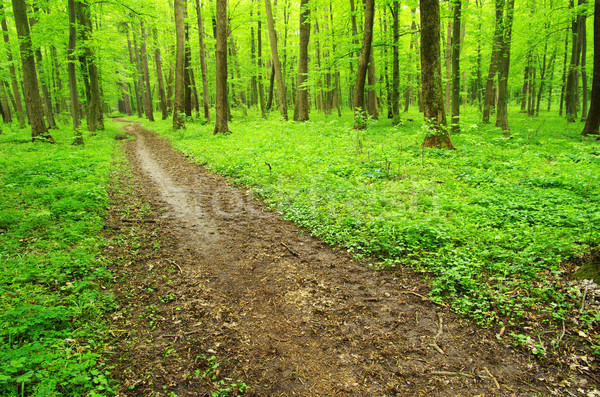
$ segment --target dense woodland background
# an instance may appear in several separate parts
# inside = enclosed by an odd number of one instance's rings
[[[183,128],[186,116],[210,121],[224,109],[230,119],[230,108],[259,109],[265,117],[270,112],[278,112],[285,120],[293,107],[295,120],[308,120],[310,111],[337,115],[360,108],[373,119],[389,117],[395,124],[401,122],[403,112],[432,101],[421,94],[436,70],[441,67],[440,96],[454,133],[460,130],[460,109],[469,106],[479,110],[483,123],[494,122],[496,105],[498,109],[496,124],[507,132],[511,127],[505,105],[535,118],[547,112],[562,114],[569,122],[586,121],[590,105],[593,61],[593,5],[585,1],[463,1],[426,2],[420,6],[416,1],[361,2],[332,0],[276,1],[201,2],[72,1],[15,1],[1,5],[4,46],[0,58],[2,85],[0,92],[0,109],[5,123],[16,119],[23,127],[29,119],[34,137],[44,135],[60,121],[72,117],[76,131],[84,118],[90,131],[103,128],[103,115],[115,110],[148,118],[175,116],[174,125]],[[435,28],[433,40],[440,34],[440,57],[432,56],[427,40],[423,41],[421,21],[441,6],[440,20],[424,21]],[[366,116],[359,112],[358,128]]]

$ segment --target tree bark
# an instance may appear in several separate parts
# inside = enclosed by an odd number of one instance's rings
[[[300,12],[299,29],[300,33],[299,38],[299,49],[298,78],[294,116],[294,121],[307,121],[309,118],[309,106],[308,87],[305,86],[308,76],[308,46],[310,38],[310,27],[309,16],[310,18],[309,0],[301,0],[300,7]]]
[[[266,110],[264,98],[264,91],[262,79],[262,66],[263,68],[262,59],[262,24],[260,15],[260,11],[258,11],[257,16],[258,20],[257,25],[257,63],[258,73],[257,81],[258,85],[259,95],[261,114],[262,118],[266,118]]]
[[[452,107],[451,130],[452,133],[460,133],[460,62],[461,32],[461,0],[454,0],[453,9],[453,27],[451,45],[452,43]]]
[[[561,79],[561,92],[559,108],[559,116],[562,116],[563,112],[565,95],[566,85],[566,80],[568,65],[567,60],[568,62],[568,41],[569,35],[568,30],[565,36],[565,48],[563,62],[563,71]]]
[[[366,129],[366,115],[364,103],[364,92],[368,66],[371,50],[373,32],[374,16],[374,0],[365,0],[365,17],[362,44],[362,48],[357,69],[357,75],[354,93],[354,129]]]
[[[76,66],[75,68],[76,56],[75,54],[76,48],[77,26],[75,0],[68,0],[69,35],[68,49],[67,53],[68,59],[68,73],[70,97],[72,122],[73,122],[74,136],[73,145],[83,145],[84,143],[81,129],[80,128],[80,106],[77,87]]]
[[[185,128],[184,110],[185,92],[185,34],[184,8],[185,10],[185,0],[174,0],[174,12],[176,31],[176,54],[175,77],[175,87],[173,111],[173,127],[175,130]]]
[[[500,48],[500,53],[498,69],[498,94],[497,113],[496,126],[501,128],[505,135],[509,134],[508,113],[507,107],[508,103],[508,81],[510,65],[510,52],[512,32],[512,27],[514,11],[514,0],[508,0],[506,4],[506,15],[504,19],[502,40]]]
[[[8,27],[4,11],[2,2],[0,2],[0,12],[2,15],[1,23],[3,32],[3,37],[6,47],[7,60],[9,65],[9,70],[11,78],[11,84],[14,104],[15,112],[21,128],[24,128],[26,124],[26,113],[22,105],[21,96],[12,54],[9,35],[8,31]]]
[[[579,38],[581,33],[582,19],[582,14],[580,10],[572,23],[572,40],[571,57],[567,75],[565,98],[565,109],[567,122],[575,122],[577,115],[578,105],[577,96],[579,88],[579,71],[581,55],[581,42]],[[582,6],[587,1],[583,0],[579,0],[578,6]]]
[[[141,41],[140,48],[140,55],[142,64],[143,76],[145,84],[145,99],[144,104],[145,110],[145,114],[148,120],[154,122],[153,108],[153,104],[151,90],[149,71],[147,55],[146,46],[146,35],[143,21],[140,20]]]
[[[25,102],[28,110],[29,120],[32,132],[32,141],[54,142],[53,138],[48,132],[44,119],[42,101],[39,91],[37,73],[32,45],[29,25],[26,10],[26,5],[25,0],[12,0],[14,18],[20,45],[20,51],[22,64],[23,82],[25,97]]]
[[[76,2],[78,12],[79,22],[83,29],[82,35],[85,61],[83,66],[87,71],[89,79],[89,97],[87,113],[87,118],[88,130],[93,133],[98,129],[104,129],[102,117],[102,112],[100,100],[100,92],[97,66],[95,56],[89,42],[92,31],[92,27],[90,15],[90,9],[88,3]]]
[[[158,86],[160,108],[162,116],[162,120],[167,119],[169,114],[163,74],[161,54],[159,45],[158,40],[157,30],[153,28],[153,36],[155,48],[154,51],[154,57],[156,69],[156,74]]]
[[[201,8],[200,0],[196,0],[196,6],[198,27],[199,37],[199,44],[200,62],[202,79],[203,93],[203,101],[204,117],[207,123],[210,122],[210,107],[208,95],[207,67],[206,60],[206,52],[204,40],[204,32]]]
[[[594,10],[594,35],[593,42],[594,48],[593,77],[590,102],[590,107],[586,123],[582,132],[584,136],[595,134],[595,135],[599,134],[600,118],[600,56],[597,55],[600,54],[600,1],[596,0]]]
[[[282,72],[282,67],[279,58],[277,46],[277,39],[272,12],[270,0],[265,0],[265,5],[268,28],[271,47],[273,67],[274,67],[275,77],[277,84],[280,112],[283,119],[287,121],[288,119],[285,85]]]
[[[227,0],[217,0],[216,5],[216,14],[217,27],[216,34],[216,116],[214,134],[221,133],[229,133],[228,120],[228,111],[229,105],[227,91],[227,4]]]
[[[423,107],[427,133],[422,146],[430,148],[454,149],[448,132],[444,107],[444,96],[442,86],[440,55],[440,11],[439,0],[420,0],[421,40],[421,77],[423,89]]]
[[[587,45],[587,38],[586,25],[587,17],[584,13],[582,17],[582,22],[580,31],[581,49],[581,70],[582,92],[582,108],[581,121],[584,122],[587,120],[588,94],[587,73],[586,69]]]

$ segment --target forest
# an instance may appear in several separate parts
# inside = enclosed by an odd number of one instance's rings
[[[600,0],[180,0],[147,2],[134,0],[0,0],[3,43],[0,53],[0,396],[369,395],[600,395]]]

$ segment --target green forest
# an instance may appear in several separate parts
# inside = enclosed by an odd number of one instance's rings
[[[453,395],[600,395],[600,0],[229,0],[152,1],[125,0],[0,0],[3,42],[0,49],[0,396],[24,396]]]

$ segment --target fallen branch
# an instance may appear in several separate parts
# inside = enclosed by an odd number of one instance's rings
[[[488,367],[483,367],[486,372],[493,380],[497,388],[498,389],[500,390],[501,388],[498,381],[497,380],[491,373],[487,368]]]
[[[281,242],[281,245],[285,247],[293,256],[298,257],[299,257],[299,254],[294,251],[287,245],[283,242]]]
[[[442,336],[443,332],[443,322],[442,317],[440,313],[437,313],[438,319],[438,331],[434,337],[434,339],[433,343],[430,343],[429,346],[433,348],[441,354],[445,354],[445,353],[441,347],[439,347],[438,342],[439,338]]]
[[[444,307],[448,307],[445,304],[434,301],[427,297],[418,293],[411,291],[403,291],[400,293],[405,294],[411,294],[421,298],[421,299],[425,301],[429,301],[435,304]]]

